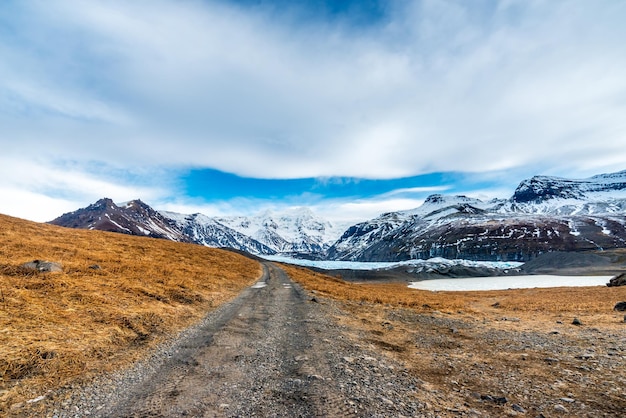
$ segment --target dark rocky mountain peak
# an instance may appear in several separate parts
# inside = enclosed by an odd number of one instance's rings
[[[515,191],[512,200],[518,203],[539,203],[546,200],[558,198],[565,199],[579,199],[584,196],[580,188],[580,182],[553,177],[541,176],[537,176],[522,181]]]
[[[541,254],[553,251],[574,251],[597,250],[625,247],[626,236],[626,171],[599,175],[587,179],[576,180],[544,176],[536,176],[521,182],[510,199],[485,202],[464,196],[430,195],[421,206],[412,210],[386,214],[349,228],[328,251],[329,258],[340,260],[365,261],[395,261],[436,257],[499,261],[527,261]]]
[[[174,224],[150,207],[139,200],[134,200],[120,206],[116,205],[110,198],[104,198],[84,208],[64,214],[50,222],[51,224],[73,228],[98,230],[159,238],[166,238],[174,241],[187,242],[191,241]]]

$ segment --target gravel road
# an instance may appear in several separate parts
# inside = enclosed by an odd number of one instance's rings
[[[132,369],[116,376],[101,379],[89,387],[74,391],[73,395],[53,407],[48,417],[185,417],[245,416],[278,417],[343,416],[432,416],[424,397],[418,394],[422,382],[410,374],[398,363],[348,339],[343,329],[332,319],[335,307],[331,304],[319,302],[309,296],[277,266],[271,263],[264,263],[265,274],[259,282],[247,289],[236,299],[211,314],[200,324]]]

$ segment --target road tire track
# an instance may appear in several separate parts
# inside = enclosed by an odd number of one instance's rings
[[[334,305],[315,301],[279,267],[273,263],[263,262],[264,274],[256,284],[245,290],[234,300],[208,316],[203,323],[168,349],[164,358],[145,369],[140,365],[130,375],[132,379],[120,378],[108,384],[98,384],[74,396],[78,401],[67,403],[51,416],[62,417],[88,416],[93,417],[258,417],[426,416],[415,395],[420,381],[389,360],[351,341],[331,317],[339,312]]]

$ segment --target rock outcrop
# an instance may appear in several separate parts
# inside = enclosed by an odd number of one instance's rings
[[[609,280],[609,284],[608,282],[606,286],[611,287],[626,286],[626,273],[622,273],[615,276]]]
[[[47,261],[38,260],[34,260],[23,264],[22,263],[21,267],[34,270],[41,272],[62,272],[63,270],[62,265],[59,263]]]

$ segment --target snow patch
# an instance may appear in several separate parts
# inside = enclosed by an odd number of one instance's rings
[[[565,276],[543,275],[532,275],[528,276],[513,276],[478,278],[442,279],[436,279],[413,282],[407,287],[414,289],[436,291],[470,291],[536,288],[569,287],[600,286],[604,286],[612,276]]]

